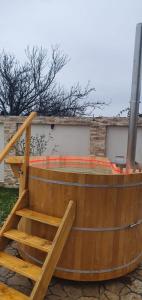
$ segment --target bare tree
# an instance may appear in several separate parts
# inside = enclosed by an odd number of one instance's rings
[[[26,54],[26,61],[22,65],[16,60],[15,56],[2,52],[0,55],[0,114],[5,115],[27,115],[34,110],[42,115],[67,116],[78,116],[92,113],[97,108],[102,108],[105,104],[105,102],[101,102],[88,101],[87,97],[96,90],[88,84],[83,89],[78,83],[71,87],[68,92],[64,88],[57,84],[56,78],[57,74],[61,71],[68,61],[68,57],[61,52],[57,46],[52,48],[50,60],[48,57],[48,52],[42,48],[33,47],[31,51],[28,47],[25,52]]]
[[[125,108],[121,110],[120,111],[116,116],[117,117],[122,117],[124,115],[125,117],[125,114],[128,118],[130,115],[130,108],[128,107],[126,108]]]

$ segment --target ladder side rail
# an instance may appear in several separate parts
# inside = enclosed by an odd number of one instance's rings
[[[0,231],[0,250],[4,249],[6,245],[9,241],[4,238],[3,235],[4,233],[10,229],[12,228],[10,227],[16,228],[19,222],[19,219],[17,215],[15,214],[17,210],[21,209],[27,206],[28,196],[28,191],[26,190],[24,190],[17,201],[13,208],[11,212],[4,223]]]
[[[17,222],[20,222],[16,220],[20,219],[18,217],[17,219],[16,211],[20,209],[25,208],[27,204],[28,195],[28,191],[26,190],[24,190],[21,195],[18,199],[13,208],[11,212],[8,216],[2,227],[0,231],[0,236],[2,236],[4,232],[10,229],[11,229],[11,227],[15,228],[17,226]]]
[[[0,154],[0,163],[2,162],[5,157],[10,151],[13,146],[22,135],[25,130],[26,129],[28,128],[32,121],[36,116],[37,114],[36,112],[32,112],[22,125],[20,127],[18,130],[11,139]]]

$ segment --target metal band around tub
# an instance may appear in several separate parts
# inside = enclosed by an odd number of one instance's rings
[[[83,227],[72,227],[72,230],[81,231],[98,232],[114,231],[118,231],[122,230],[129,229],[142,224],[142,219],[140,220],[139,220],[134,223],[126,225],[113,227],[103,228],[104,227],[100,228],[88,227],[87,228]],[[38,176],[30,176],[31,179],[40,181],[45,182],[52,184],[56,184],[73,186],[90,187],[99,187],[103,188],[110,187],[124,187],[124,185],[110,185],[112,186],[104,185],[84,184],[73,182],[67,182],[61,181],[51,180],[44,178],[42,178]],[[129,184],[125,184],[125,188],[127,185],[127,187],[136,186],[136,184],[138,185],[142,185],[142,182],[139,182],[132,185]]]
[[[137,226],[142,224],[142,219],[140,220],[137,221],[137,222],[127,225],[112,227],[104,227],[106,228],[100,227],[97,228],[93,227],[86,227],[88,228],[82,227],[72,227],[72,230],[81,231],[97,232],[115,231],[118,231],[127,229],[131,229]]]
[[[30,175],[29,177],[34,180],[50,183],[49,184],[63,185],[68,186],[87,187],[85,188],[120,188],[133,187],[142,186],[142,182],[131,183],[121,184],[110,184],[112,185],[104,184],[91,184],[75,182],[70,182],[57,180],[53,180],[44,178],[38,176]]]
[[[71,269],[59,267],[56,268],[56,271],[60,271],[70,273],[87,274],[96,274],[107,273],[116,271],[126,268],[130,266],[139,260],[142,255],[142,251],[141,253],[128,263],[127,263],[123,265],[117,266],[113,268],[103,269],[99,270],[95,269],[97,270],[87,270]],[[29,254],[27,253],[22,249],[22,251],[28,258],[33,260],[35,262],[41,265],[43,265],[43,262],[42,261],[35,258]]]

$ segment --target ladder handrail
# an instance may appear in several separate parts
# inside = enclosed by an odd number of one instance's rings
[[[0,154],[0,163],[2,162],[5,157],[9,152],[13,146],[21,136],[26,129],[28,128],[32,121],[37,115],[37,113],[36,112],[32,112],[25,121],[20,127],[18,130],[11,139],[5,147]]]

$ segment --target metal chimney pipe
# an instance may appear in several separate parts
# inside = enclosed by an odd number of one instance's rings
[[[137,132],[137,124],[139,109],[140,96],[141,88],[141,78],[142,58],[142,23],[138,23],[136,27],[135,45],[134,54],[133,68],[132,79],[131,93],[130,108],[129,126],[128,133],[127,155],[126,163],[126,167],[127,169],[131,168],[135,168],[135,158],[136,152]]]

